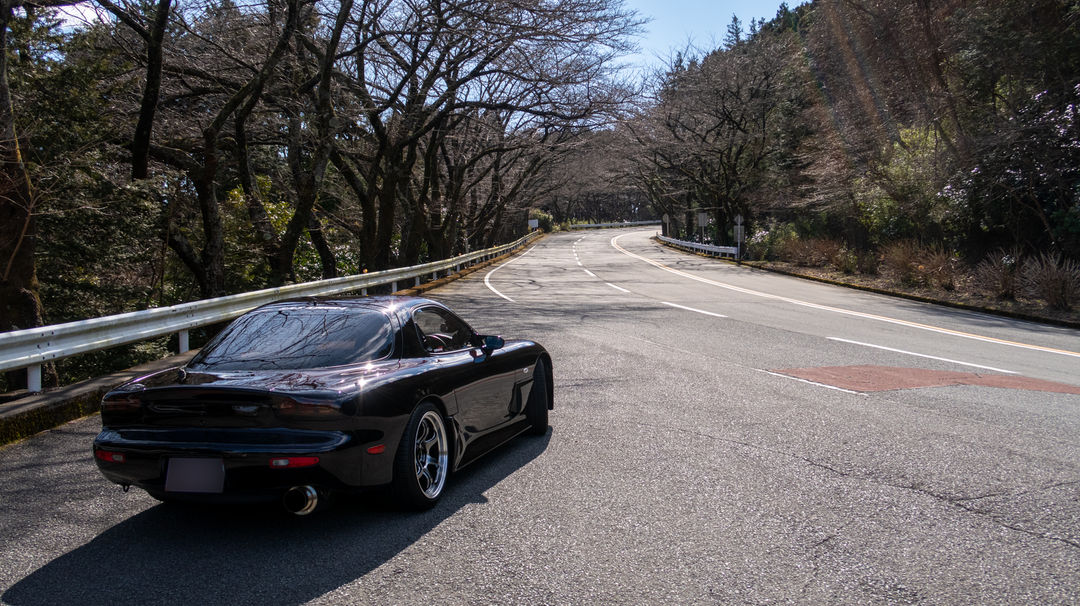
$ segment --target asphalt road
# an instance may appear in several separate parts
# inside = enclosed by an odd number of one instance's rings
[[[88,447],[101,422],[93,416],[0,450],[0,603],[13,605],[236,604],[1021,604],[1075,604],[1080,598],[1080,332],[953,310],[797,280],[658,247],[646,232],[610,231],[551,235],[523,255],[432,292],[483,332],[536,339],[553,353],[556,389],[550,432],[543,438],[520,438],[451,478],[441,505],[424,514],[396,514],[367,499],[354,499],[301,519],[270,508],[192,508],[159,504],[136,489],[126,494],[97,475]]]

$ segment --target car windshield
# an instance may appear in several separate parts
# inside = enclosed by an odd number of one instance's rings
[[[236,320],[198,354],[188,366],[194,369],[228,370],[308,369],[361,363],[380,359],[390,355],[393,345],[393,330],[388,317],[380,311],[321,307],[299,309],[274,309],[253,312]]]

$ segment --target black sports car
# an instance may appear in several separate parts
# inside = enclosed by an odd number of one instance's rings
[[[205,346],[187,365],[142,377],[106,394],[102,403],[102,430],[93,443],[95,460],[104,477],[125,487],[136,486],[163,501],[235,502],[281,499],[288,510],[300,514],[311,513],[334,492],[357,492],[384,486],[398,507],[421,510],[433,506],[442,494],[446,476],[520,433],[545,434],[553,401],[552,363],[546,350],[534,342],[479,335],[444,305],[422,298],[389,296],[356,298],[314,298],[269,304],[238,318]]]

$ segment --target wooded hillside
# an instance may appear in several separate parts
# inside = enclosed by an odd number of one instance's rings
[[[7,330],[123,312],[287,283],[435,260],[509,240],[523,233],[530,212],[559,223],[669,218],[672,234],[694,237],[698,212],[708,214],[707,239],[732,244],[734,216],[744,217],[753,256],[789,254],[797,241],[824,239],[850,271],[873,272],[891,248],[934,249],[945,262],[995,259],[997,279],[1019,270],[1020,256],[1080,273],[1080,0],[818,0],[792,8],[783,3],[772,20],[730,24],[720,48],[683,49],[653,78],[618,68],[643,23],[616,0],[534,2],[359,0],[199,0],[191,3],[96,0],[97,16],[75,27],[51,7],[71,0],[3,0],[0,16],[0,123],[4,127],[0,206],[1,324]],[[164,342],[139,345],[106,355],[118,366],[163,352]],[[90,372],[92,361],[66,363],[68,379]]]

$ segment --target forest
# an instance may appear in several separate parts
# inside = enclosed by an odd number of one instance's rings
[[[412,265],[510,241],[526,232],[529,217],[554,230],[574,222],[668,219],[669,235],[733,244],[735,215],[745,220],[749,256],[806,261],[816,255],[854,272],[875,272],[879,263],[907,254],[919,268],[934,262],[979,266],[1006,298],[1022,263],[1064,277],[1053,305],[1071,307],[1080,298],[1080,0],[818,0],[793,7],[781,3],[774,19],[729,23],[718,47],[674,49],[665,65],[651,74],[628,68],[623,60],[648,22],[617,0],[191,0],[0,1],[0,263],[0,330],[14,330],[156,307],[290,283]],[[170,344],[164,339],[62,361],[45,381],[66,383],[164,355]],[[0,380],[11,390],[26,380],[17,371]]]
[[[652,207],[670,217],[672,232],[690,240],[702,228],[717,243],[732,244],[734,216],[740,215],[750,224],[745,248],[751,258],[780,259],[802,266],[830,265],[846,273],[877,274],[881,265],[898,274],[900,282],[955,290],[960,276],[970,276],[974,287],[998,298],[1035,297],[1051,309],[1068,310],[1080,302],[1080,3],[1072,0],[949,0],[817,0],[793,8],[781,4],[775,19],[754,21],[746,31],[734,18],[720,48],[676,54],[635,117],[618,125],[633,172],[631,180],[646,191]],[[707,226],[694,225],[699,212],[711,216]]]

